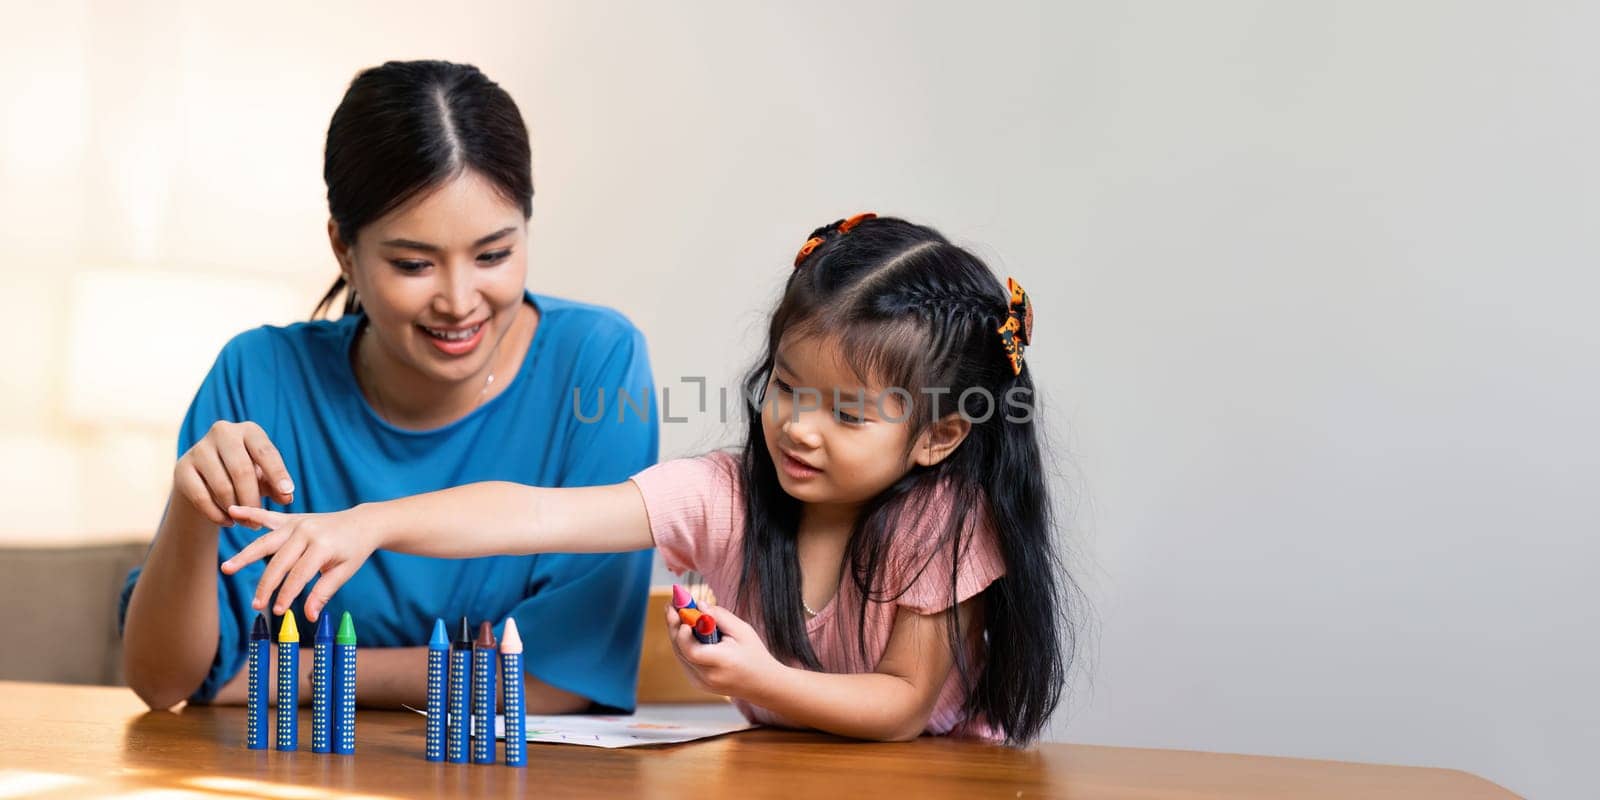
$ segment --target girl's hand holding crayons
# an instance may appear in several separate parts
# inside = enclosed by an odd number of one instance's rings
[[[290,514],[243,506],[231,506],[227,512],[238,523],[271,529],[220,565],[223,573],[234,574],[244,567],[267,556],[272,556],[258,584],[251,607],[262,611],[277,590],[272,614],[284,614],[296,596],[317,575],[322,575],[303,605],[307,617],[314,621],[334,593],[382,543],[379,527],[359,506],[334,513]]]
[[[724,607],[710,605],[704,608],[705,613],[714,617],[722,638],[715,645],[702,645],[694,637],[690,626],[682,622],[677,609],[669,604],[666,608],[669,633],[675,652],[692,685],[702,690],[721,695],[748,697],[771,676],[785,667],[770,654],[753,627]]]

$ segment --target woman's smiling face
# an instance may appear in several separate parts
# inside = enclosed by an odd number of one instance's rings
[[[416,378],[452,385],[486,376],[497,344],[516,320],[526,282],[526,222],[519,206],[503,197],[492,184],[474,171],[470,170],[422,194],[359,230],[355,242],[345,246],[334,238],[342,269],[358,296],[384,360],[403,367]]]

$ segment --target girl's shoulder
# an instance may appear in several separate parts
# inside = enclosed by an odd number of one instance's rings
[[[666,460],[645,469],[633,476],[632,480],[646,492],[648,502],[651,495],[677,497],[692,496],[707,500],[739,496],[740,489],[738,452],[733,450],[714,450],[704,454]]]
[[[973,596],[1005,573],[1005,563],[986,491],[960,492],[947,482],[913,492],[900,507],[900,513],[888,523],[896,532],[884,561],[891,591],[901,594],[900,604],[924,613],[934,613]]]

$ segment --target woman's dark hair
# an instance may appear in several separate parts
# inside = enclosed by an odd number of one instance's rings
[[[533,192],[530,148],[526,126],[513,99],[474,66],[429,60],[425,61],[393,61],[362,71],[352,82],[332,118],[327,133],[324,168],[330,214],[343,241],[349,246],[363,227],[421,193],[470,170],[482,175],[509,201],[520,205],[525,218],[530,216]],[[359,299],[341,275],[315,308],[313,318],[323,316],[345,290],[344,314],[359,310]]]
[[[951,514],[936,541],[916,543],[919,570],[949,558],[949,637],[961,678],[971,689],[965,708],[968,718],[985,721],[1004,732],[1008,742],[1024,745],[1037,737],[1060,700],[1075,647],[1076,627],[1067,602],[1080,596],[1059,555],[1036,424],[1037,407],[1029,368],[1015,374],[996,332],[1007,319],[1009,295],[984,263],[931,228],[893,218],[874,218],[840,233],[841,220],[812,232],[823,241],[794,269],[770,322],[765,354],[745,377],[747,437],[738,466],[746,512],[740,596],[762,626],[767,645],[777,658],[821,668],[806,634],[796,541],[802,504],[782,489],[762,431],[763,401],[781,338],[821,336],[849,355],[849,365],[864,382],[906,389],[911,401],[899,415],[910,427],[907,456],[918,435],[936,421],[929,388],[947,389],[942,417],[958,402],[972,429],[956,449],[933,467],[917,466],[862,508],[847,548],[845,590],[855,591],[856,635],[862,661],[867,664],[865,627],[867,602],[892,603],[909,587],[886,585],[886,566],[895,563],[893,537],[912,529],[933,491],[949,491],[950,508],[978,510],[976,515]],[[1006,573],[982,592],[982,631],[960,631],[955,602],[958,567],[976,521],[993,526]],[[1000,407],[1001,399],[1024,398],[1028,414]],[[967,655],[975,644],[981,656],[975,665]]]

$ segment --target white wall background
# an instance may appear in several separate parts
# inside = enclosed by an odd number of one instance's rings
[[[446,13],[435,3],[294,4],[227,13],[193,0],[7,6],[0,41],[0,216],[6,246],[0,316],[46,332],[65,330],[70,277],[87,269],[178,270],[295,286],[308,309],[334,271],[324,243],[320,148],[328,116],[357,69],[390,58],[441,57],[478,63],[517,98],[534,131],[536,187],[531,283],[537,290],[618,306],[648,332],[659,384],[698,374],[731,386],[795,248],[813,225],[869,207],[935,224],[1023,282],[1038,303],[1037,343],[1028,353],[1049,405],[1079,576],[1095,601],[1099,637],[1053,738],[1082,742],[1247,752],[1462,768],[1536,798],[1593,796],[1587,758],[1600,749],[1595,589],[1600,471],[1597,253],[1600,6],[1590,3],[1323,2],[935,3],[492,3]],[[8,340],[4,371],[7,504],[30,509],[29,525],[62,528],[57,512],[130,482],[96,468],[105,438],[59,417],[62,373],[48,336]],[[160,470],[134,502],[107,503],[93,524],[134,529],[154,524]],[[664,457],[697,452],[724,438],[712,415],[664,428]],[[170,430],[148,431],[157,452],[170,451]],[[263,321],[241,306],[238,329]]]

